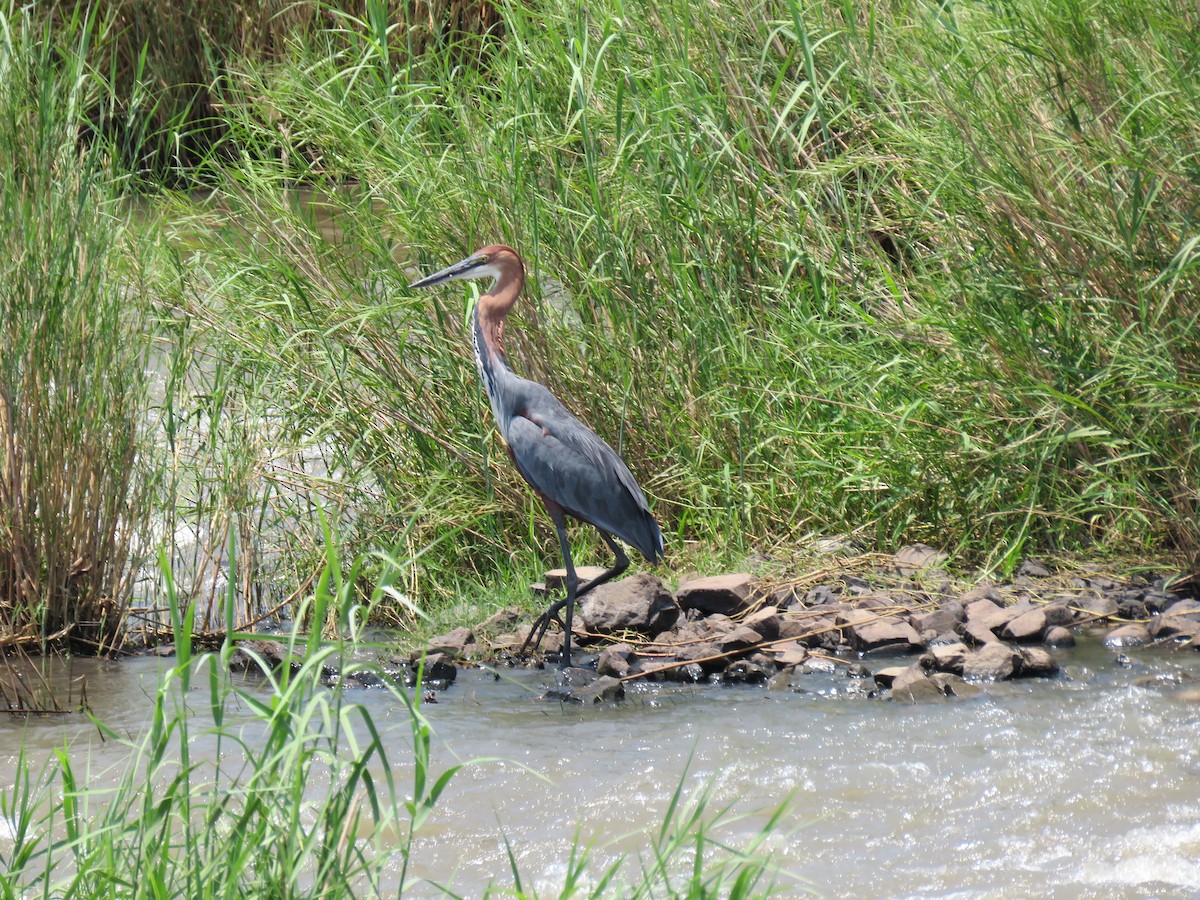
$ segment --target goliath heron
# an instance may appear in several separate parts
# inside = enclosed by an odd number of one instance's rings
[[[626,464],[608,444],[576,418],[546,387],[515,374],[509,366],[503,343],[504,323],[524,284],[524,266],[518,254],[510,246],[492,245],[445,269],[414,281],[409,287],[426,288],[454,280],[488,278],[493,283],[474,308],[473,347],[480,381],[489,399],[498,430],[519,473],[541,499],[556,528],[566,570],[566,598],[550,605],[534,624],[521,651],[539,644],[552,618],[560,622],[565,633],[561,659],[563,668],[569,667],[574,601],[589,591],[625,571],[630,561],[614,536],[639,550],[654,565],[664,555],[661,531],[642,492]],[[594,525],[615,556],[614,564],[601,575],[580,586],[566,535],[565,516]],[[565,606],[565,622],[557,616]]]

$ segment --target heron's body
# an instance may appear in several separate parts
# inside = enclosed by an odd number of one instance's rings
[[[455,279],[493,277],[493,288],[481,297],[474,312],[473,345],[479,377],[491,405],[496,424],[516,468],[542,500],[556,526],[567,570],[567,599],[551,606],[530,634],[539,640],[549,621],[565,605],[563,664],[569,666],[572,613],[575,598],[620,573],[628,566],[628,558],[611,537],[615,535],[640,551],[650,562],[657,563],[663,554],[662,535],[642,492],[624,461],[610,446],[575,417],[546,387],[515,374],[509,366],[503,343],[504,322],[523,286],[524,272],[520,257],[510,248],[496,244],[483,249],[454,266],[412,283],[414,287],[425,287]],[[598,578],[579,587],[565,533],[565,515],[593,524],[616,555],[615,565]]]

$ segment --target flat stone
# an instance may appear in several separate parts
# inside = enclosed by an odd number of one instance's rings
[[[656,575],[641,573],[621,581],[600,585],[581,598],[578,612],[585,629],[596,634],[610,634],[629,631],[653,637],[672,628],[680,618],[680,610],[671,594]]]
[[[1072,632],[1067,628],[1060,626],[1049,627],[1044,636],[1043,643],[1049,647],[1070,647],[1075,646],[1076,640]]]
[[[1020,612],[1007,609],[988,599],[979,599],[964,605],[966,624],[971,625],[980,625],[989,630],[994,630],[1001,627],[1018,616]]]
[[[920,570],[939,567],[947,560],[948,554],[926,544],[918,543],[902,547],[893,555],[893,566],[905,574]]]
[[[426,646],[429,652],[442,652],[453,658],[465,658],[465,647],[474,642],[474,636],[471,628],[461,627],[430,639]],[[414,661],[421,655],[420,651],[415,651],[411,657]]]
[[[924,647],[920,634],[907,622],[895,616],[880,618],[876,615],[864,610],[850,610],[839,617],[852,647],[859,653],[871,653],[885,648],[902,650],[906,652],[918,651]]]
[[[912,667],[889,667],[876,671],[873,676],[874,680],[880,687],[887,688],[891,688],[897,679]]]
[[[1138,623],[1129,623],[1111,630],[1103,639],[1103,643],[1106,647],[1123,649],[1140,647],[1150,643],[1153,639],[1149,630],[1146,626]]]
[[[684,610],[696,609],[706,614],[718,613],[726,615],[736,615],[748,610],[757,585],[757,579],[750,574],[741,573],[698,578],[680,585],[675,596],[680,608]]]
[[[547,571],[544,575],[544,589],[548,592],[564,589],[567,572],[565,568],[557,568]],[[604,567],[596,566],[581,566],[576,568],[576,574],[579,585],[583,585],[594,579],[599,577],[607,571]]]
[[[1018,642],[1028,642],[1037,641],[1041,639],[1046,628],[1046,618],[1044,612],[1040,609],[1032,609],[1011,620],[1001,627],[999,631],[1000,636],[1005,639]]]
[[[1023,677],[1044,677],[1056,674],[1059,670],[1059,666],[1050,653],[1041,648],[1031,647],[1022,647],[1017,650],[1018,660],[1014,674]]]
[[[742,619],[742,624],[758,632],[764,641],[772,641],[780,637],[780,625],[782,621],[782,617],[778,609],[773,606],[767,606],[754,612]]]
[[[1077,599],[1074,605],[1085,612],[1091,618],[1103,618],[1116,615],[1119,611],[1119,607],[1116,601],[1109,596],[1094,594],[1087,594]]]
[[[962,675],[965,661],[972,651],[963,643],[953,643],[955,644],[936,645],[931,647],[927,656],[932,667],[938,671]]]
[[[919,678],[912,679],[902,684],[893,686],[891,693],[891,700],[898,703],[915,704],[944,701],[946,697],[946,693],[942,686],[922,674]]]
[[[744,625],[740,625],[723,635],[717,638],[716,642],[722,651],[726,653],[742,651],[758,645],[764,641],[762,635],[754,629]]]
[[[1012,649],[1005,644],[997,642],[985,644],[965,657],[962,674],[964,678],[995,681],[1011,678],[1016,668],[1018,656]]]
[[[968,639],[970,643],[977,645],[983,645],[1000,641],[992,630],[979,621],[963,623],[959,628],[963,636]]]

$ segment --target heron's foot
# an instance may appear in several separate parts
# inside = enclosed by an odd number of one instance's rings
[[[535,621],[526,639],[521,648],[520,655],[525,656],[530,648],[537,649],[542,641],[551,621],[557,622],[559,626],[565,633],[566,629],[565,623],[558,613],[566,604],[566,600],[556,602],[547,608]]]

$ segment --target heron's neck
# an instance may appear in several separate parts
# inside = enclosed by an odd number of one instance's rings
[[[504,343],[504,328],[506,319],[522,288],[524,278],[519,262],[515,266],[502,270],[491,290],[480,297],[475,309],[475,338],[477,360],[482,371],[497,366],[509,369]]]

